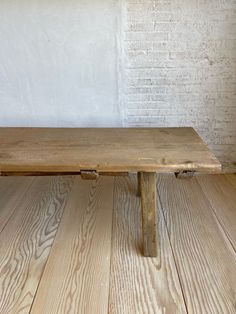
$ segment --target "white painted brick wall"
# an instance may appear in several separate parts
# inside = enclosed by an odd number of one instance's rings
[[[193,126],[201,135],[222,161],[236,161],[236,0],[123,0],[123,52],[124,56],[123,95],[125,126]]]

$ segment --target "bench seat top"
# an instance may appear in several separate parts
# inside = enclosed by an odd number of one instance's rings
[[[204,172],[220,172],[221,166],[218,160],[201,139],[194,129],[186,128],[0,128],[0,171],[2,175],[5,172],[75,172],[79,172],[83,170],[94,170],[98,172],[134,172],[138,171],[149,172],[174,172],[186,170]]]

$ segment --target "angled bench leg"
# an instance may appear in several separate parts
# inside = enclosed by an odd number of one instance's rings
[[[140,177],[141,195],[142,217],[143,241],[143,250],[144,256],[149,257],[153,257],[157,256],[157,244],[158,236],[157,225],[158,221],[157,210],[157,201],[156,196],[157,198],[156,188],[157,176],[155,172],[149,173],[145,172],[141,172]]]
[[[137,196],[139,196],[140,198],[141,194],[141,172],[138,172],[137,175],[137,183],[138,181],[137,190]]]

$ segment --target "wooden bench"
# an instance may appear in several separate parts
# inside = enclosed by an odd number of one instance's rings
[[[35,175],[80,174],[85,179],[95,179],[101,174],[120,175],[124,173],[134,172],[138,173],[139,194],[141,194],[143,238],[144,246],[144,256],[157,256],[157,246],[158,238],[157,225],[158,221],[156,183],[157,185],[157,173],[170,172],[175,173],[177,177],[191,176],[196,172],[212,173],[221,171],[220,163],[203,142],[193,128],[75,128],[0,128],[0,172],[1,176],[18,175]]]

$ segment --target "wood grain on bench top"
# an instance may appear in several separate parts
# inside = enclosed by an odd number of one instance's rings
[[[213,172],[220,171],[221,167],[219,162],[194,130],[193,128],[0,128],[0,172],[23,172],[27,171],[46,172],[78,172],[81,170],[89,170],[122,172],[127,171],[147,171],[170,172],[182,170],[193,170],[207,172]]]

